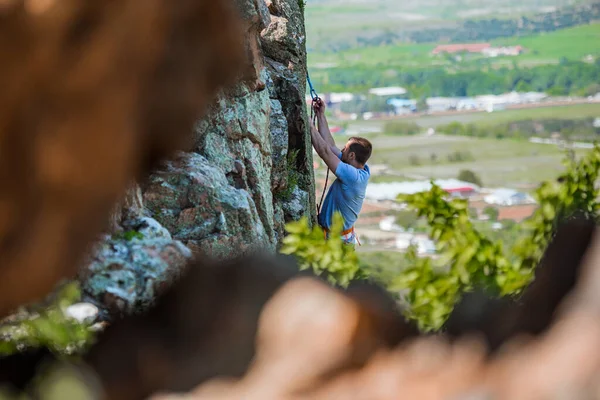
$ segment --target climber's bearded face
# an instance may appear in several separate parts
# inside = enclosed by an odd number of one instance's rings
[[[350,147],[354,142],[353,140],[349,140],[346,144],[344,148],[342,150],[342,159],[341,157],[342,162],[347,163],[351,163],[351,161],[355,159],[355,153],[350,151]]]

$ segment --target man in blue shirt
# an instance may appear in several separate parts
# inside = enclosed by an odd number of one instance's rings
[[[335,212],[340,212],[344,220],[344,230],[341,235],[345,243],[354,245],[356,241],[354,226],[362,207],[368,181],[370,177],[370,171],[367,162],[372,152],[372,145],[367,139],[356,137],[350,138],[342,150],[338,149],[330,132],[325,115],[325,104],[319,99],[314,104],[314,110],[316,114],[318,123],[318,130],[311,123],[311,133],[312,143],[317,153],[337,178],[331,186],[322,206],[318,219],[319,224],[327,234],[332,223],[332,218]]]

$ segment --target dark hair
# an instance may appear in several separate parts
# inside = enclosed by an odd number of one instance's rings
[[[350,144],[349,149],[350,152],[354,152],[357,162],[364,165],[370,157],[372,152],[372,145],[367,139],[359,137],[351,137],[349,140]]]

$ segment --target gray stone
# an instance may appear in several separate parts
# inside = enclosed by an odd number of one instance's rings
[[[293,191],[290,199],[283,201],[282,205],[284,216],[286,222],[299,220],[301,218],[306,214],[306,211],[309,206],[309,198],[308,193],[304,191],[297,186]]]
[[[69,306],[65,309],[65,315],[81,323],[90,324],[94,322],[97,318],[99,314],[99,308],[93,304],[89,303],[77,303]]]
[[[153,239],[160,238],[169,240],[173,240],[172,239],[171,235],[167,229],[162,226],[159,222],[152,218],[148,217],[141,217],[125,221],[121,224],[124,231],[135,231],[143,235],[144,239]]]
[[[109,239],[99,244],[92,256],[90,262],[80,273],[80,280],[84,294],[111,315],[131,314],[145,310],[153,304],[156,297],[165,291],[180,275],[186,264],[191,258],[191,251],[180,242],[163,238],[126,240],[122,239]]]
[[[173,237],[186,243],[191,242],[194,249],[204,249],[202,242],[206,240],[215,243],[215,237],[221,238],[217,242],[227,246],[226,252],[233,255],[237,245],[244,249],[254,245],[274,246],[272,199],[269,189],[271,184],[255,170],[261,167],[261,154],[247,139],[239,144],[249,152],[248,159],[258,159],[253,163],[245,163],[247,186],[255,188],[257,198],[253,198],[248,190],[231,185],[225,172],[202,155],[194,153],[183,153],[175,160],[167,164],[166,169],[153,175],[144,195],[145,206],[171,233]],[[263,216],[259,215],[257,204],[261,206]],[[234,170],[234,160],[231,160],[230,170]],[[205,249],[216,249],[213,244]]]
[[[270,128],[272,145],[272,155],[273,167],[271,181],[271,186],[273,193],[277,192],[285,188],[287,183],[288,165],[287,166],[288,140],[287,121],[282,109],[281,104],[278,100],[271,100]]]

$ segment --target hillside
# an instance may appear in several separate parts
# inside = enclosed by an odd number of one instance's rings
[[[313,52],[309,54],[309,67],[316,69],[339,67],[369,67],[374,66],[420,68],[438,66],[454,68],[476,66],[477,62],[481,61],[485,58],[479,55],[466,57],[457,66],[457,61],[449,57],[435,56],[430,54],[437,44],[394,44],[396,45],[360,47],[334,53]],[[493,40],[489,43],[496,46],[511,45],[522,45],[525,50],[523,54],[515,58],[509,57],[499,57],[488,61],[492,66],[511,65],[514,61],[519,65],[525,66],[558,63],[561,58],[580,60],[589,55],[600,55],[600,23],[595,23],[548,33],[543,33],[521,37],[504,38]]]
[[[491,57],[479,53],[459,54],[431,54],[437,44],[399,44],[384,46],[357,47],[350,50],[333,53],[309,52],[308,61],[313,81],[321,91],[362,92],[374,87],[399,85],[408,88],[411,96],[460,96],[517,91],[542,91],[558,95],[586,95],[590,87],[597,83],[600,75],[600,22],[571,28],[520,37],[504,38],[491,41],[491,46],[520,45],[524,48],[520,55]]]
[[[494,38],[548,31],[579,25],[598,18],[600,8],[597,1],[587,0],[575,1],[553,0],[502,0],[492,3],[479,0],[461,0],[457,1],[443,0],[411,1],[403,2],[400,7],[397,2],[390,0],[356,0],[348,2],[336,0],[308,0],[306,5],[307,47],[309,51],[336,51],[359,47],[405,42],[416,42],[461,41],[469,39],[488,40]],[[591,3],[595,6],[592,13],[589,7]]]

